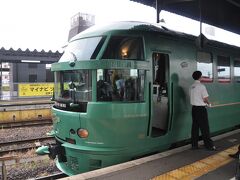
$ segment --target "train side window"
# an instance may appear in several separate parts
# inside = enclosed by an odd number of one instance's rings
[[[197,52],[197,70],[198,70],[202,72],[202,80],[200,81],[205,82],[213,82],[213,62],[211,53],[201,52]]]
[[[240,59],[236,59],[235,61],[234,59],[234,81],[238,83],[240,83]]]
[[[217,56],[217,66],[218,82],[221,83],[229,83],[231,79],[230,78],[230,59],[229,57],[221,56]]]
[[[134,102],[140,102],[144,101],[144,86],[145,74],[145,70],[131,69],[98,69],[97,72],[97,101],[113,101]]]
[[[140,37],[121,36],[112,36],[109,41],[106,49],[102,58],[103,59],[110,59],[127,60],[142,60],[144,59],[143,48],[143,39]]]

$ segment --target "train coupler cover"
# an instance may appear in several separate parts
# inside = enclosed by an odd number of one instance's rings
[[[49,146],[42,146],[38,148],[37,147],[36,153],[39,155],[45,155],[50,153],[49,150]]]

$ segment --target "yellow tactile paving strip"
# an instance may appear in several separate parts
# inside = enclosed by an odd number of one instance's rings
[[[232,154],[236,152],[238,147],[238,145],[232,147],[213,155],[195,162],[195,163],[190,164],[182,167],[178,169],[173,170],[161,175],[155,177],[150,180],[179,180],[177,179],[186,180],[191,180],[201,176],[222,166],[234,160],[227,155]]]

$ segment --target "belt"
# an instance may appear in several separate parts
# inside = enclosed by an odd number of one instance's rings
[[[191,105],[193,106],[191,107],[206,107],[206,105],[202,106]]]

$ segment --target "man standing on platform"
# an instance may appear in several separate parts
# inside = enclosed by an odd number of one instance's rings
[[[208,119],[208,115],[207,111],[206,106],[211,106],[208,99],[208,93],[206,87],[200,82],[202,74],[200,71],[197,71],[193,72],[192,77],[195,81],[191,86],[189,92],[190,90],[190,102],[192,106],[192,126],[191,135],[192,145],[192,149],[198,149],[199,131],[200,128],[201,132],[204,143],[205,148],[209,150],[216,150],[216,148],[213,144],[213,142],[210,137],[210,133]]]

